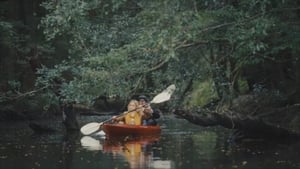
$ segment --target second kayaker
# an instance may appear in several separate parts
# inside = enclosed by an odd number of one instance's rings
[[[149,101],[147,97],[143,95],[142,95],[140,96],[139,96],[137,100],[138,100],[139,106],[142,109],[143,113],[142,124],[145,125],[157,125],[157,123],[155,119],[158,119],[160,116],[160,114],[158,110],[152,109],[149,103]]]

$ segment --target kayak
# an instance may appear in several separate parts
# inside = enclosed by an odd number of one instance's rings
[[[156,135],[160,134],[161,130],[160,126],[156,125],[157,126],[151,126],[135,125],[117,124],[110,124],[106,123],[102,125],[103,130],[108,137],[112,137],[131,136],[147,136]]]

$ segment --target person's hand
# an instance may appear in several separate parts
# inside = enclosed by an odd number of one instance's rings
[[[144,111],[145,113],[149,114],[153,111],[151,109],[147,108],[145,108]]]
[[[112,121],[113,123],[117,121],[117,116],[112,116]]]
[[[144,108],[144,113],[150,116],[152,116],[153,111],[151,107],[150,107],[148,104],[146,108]]]
[[[146,108],[150,108],[150,105],[148,104],[146,104],[142,107]]]
[[[138,105],[137,110],[136,108],[137,112],[143,112],[144,110],[144,106],[140,105]]]

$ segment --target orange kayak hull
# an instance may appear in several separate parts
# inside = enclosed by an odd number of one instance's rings
[[[160,126],[149,126],[135,125],[117,124],[103,124],[102,128],[106,135],[110,137],[117,136],[115,137],[126,136],[148,136],[157,135],[161,133],[161,129]]]

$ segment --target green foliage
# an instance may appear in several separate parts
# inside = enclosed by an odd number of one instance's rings
[[[218,99],[218,96],[216,92],[213,87],[213,83],[210,79],[210,81],[207,81],[195,83],[194,87],[193,87],[194,89],[190,96],[188,97],[187,98],[186,102],[186,106],[190,108],[200,106],[200,107],[204,106],[209,103],[213,101]]]
[[[95,9],[98,5],[92,6],[87,4],[76,6],[79,9],[73,9],[71,2],[65,2],[55,6],[52,2],[43,4],[51,13],[44,18],[41,25],[45,27],[44,32],[50,40],[61,35],[66,36],[70,41],[69,59],[64,61],[64,63],[55,67],[55,71],[44,68],[40,73],[42,78],[37,81],[39,85],[44,85],[51,84],[53,80],[58,78],[62,81],[60,92],[67,100],[74,100],[78,102],[87,102],[101,94],[112,95],[116,94],[123,96],[135,91],[137,87],[143,84],[147,74],[154,67],[175,57],[174,49],[169,49],[170,47],[164,39],[169,39],[170,34],[166,31],[157,34],[152,42],[147,40],[153,37],[148,34],[155,34],[144,25],[141,29],[138,21],[125,15],[120,15],[116,14],[110,18],[110,21],[105,21],[101,23],[95,23],[95,21],[90,19],[88,12]],[[65,71],[70,72],[74,78],[70,81],[60,78],[61,74]],[[119,3],[114,5],[114,12],[117,7],[123,6]],[[166,79],[166,85],[160,84],[162,88],[171,83]],[[65,8],[72,8],[72,11],[66,11]],[[132,28],[132,24],[136,24],[137,27]],[[160,39],[157,43],[156,37]],[[101,15],[96,17],[101,19]],[[45,83],[44,79],[49,79]],[[69,70],[63,69],[68,67]]]
[[[13,46],[15,42],[15,38],[14,37],[16,36],[16,32],[14,30],[13,25],[9,22],[1,21],[0,19],[0,37],[1,35],[0,44],[2,45],[9,46]]]
[[[239,79],[238,82],[238,86],[239,84],[238,89],[241,94],[247,94],[245,93],[249,92],[249,87],[246,80],[244,79]]]
[[[48,13],[41,21],[41,27],[49,41],[64,40],[68,45],[68,57],[61,63],[52,68],[44,68],[40,70],[37,85],[50,85],[59,81],[59,92],[66,101],[87,102],[100,95],[112,95],[129,96],[136,93],[147,92],[155,93],[173,82],[179,87],[178,96],[189,80],[201,81],[211,79],[221,98],[225,95],[234,93],[234,88],[230,86],[238,79],[242,70],[249,65],[258,65],[270,60],[276,60],[278,52],[287,49],[291,49],[294,57],[298,54],[296,47],[299,40],[299,27],[291,22],[285,22],[286,15],[282,13],[285,8],[291,8],[297,4],[293,1],[259,1],[247,0],[242,2],[232,1],[194,1],[190,0],[182,1],[177,0],[149,1],[144,0],[134,1],[125,0],[119,1],[85,1],[81,0],[71,1],[64,0],[59,2],[54,0],[42,3]],[[289,12],[293,14],[289,19],[299,23],[294,11]],[[292,24],[294,31],[289,33],[288,28]],[[284,41],[279,39],[284,37]]]
[[[43,2],[42,5],[49,13],[46,18],[44,18],[41,22],[42,25],[48,28],[49,29],[44,29],[44,33],[46,36],[48,40],[50,40],[67,32],[72,32],[71,30],[74,28],[72,23],[75,23],[81,20],[83,16],[85,16],[86,12],[88,8],[86,2],[80,0],[76,0],[71,2],[67,0],[63,0],[63,1],[56,2],[58,1],[53,1]]]

